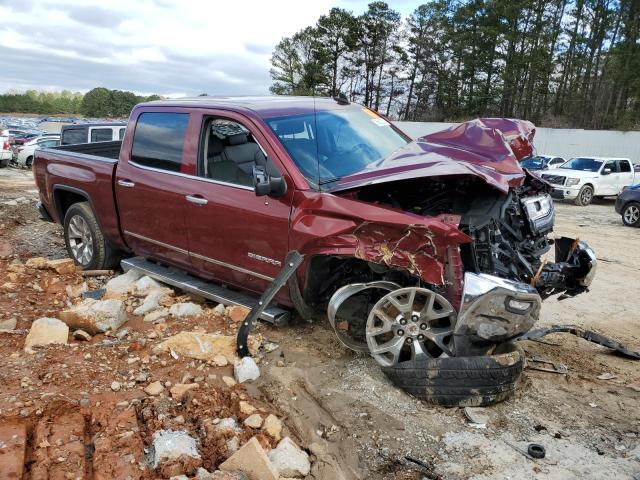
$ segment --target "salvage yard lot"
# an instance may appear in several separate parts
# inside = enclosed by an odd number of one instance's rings
[[[608,350],[569,335],[550,335],[541,342],[523,342],[528,358],[539,357],[568,367],[566,375],[526,369],[515,397],[482,412],[490,418],[485,429],[471,428],[462,409],[436,408],[414,399],[390,385],[372,359],[343,349],[326,323],[276,329],[261,323],[260,378],[255,384],[228,386],[223,377],[233,377],[233,367],[153,351],[156,344],[184,330],[235,335],[237,322],[207,304],[199,317],[169,318],[163,323],[148,323],[132,315],[116,336],[96,335],[89,341],[69,340],[69,345],[51,346],[28,355],[22,348],[33,319],[57,316],[71,301],[66,288],[87,281],[90,290],[101,287],[108,278],[83,278],[77,273],[58,274],[48,269],[25,268],[22,276],[10,276],[11,264],[33,257],[62,258],[66,255],[59,226],[39,222],[35,208],[37,194],[29,171],[0,169],[0,284],[13,283],[0,292],[0,322],[17,320],[15,331],[0,334],[0,386],[0,478],[13,467],[27,478],[153,478],[178,473],[175,464],[153,472],[146,456],[156,430],[185,430],[198,440],[200,464],[211,472],[231,453],[233,437],[242,444],[256,433],[264,449],[274,448],[278,440],[265,430],[244,425],[232,434],[212,427],[216,418],[236,417],[240,424],[250,416],[243,400],[254,406],[263,418],[272,413],[284,422],[283,436],[290,436],[311,455],[312,467],[308,479],[409,479],[528,478],[551,479],[592,478],[631,478],[640,473],[640,376],[637,362],[612,355]],[[640,275],[640,229],[624,228],[609,199],[587,207],[557,203],[555,233],[588,241],[599,257],[598,271],[589,293],[565,300],[548,299],[543,306],[541,325],[572,324],[593,329],[631,346],[640,346],[640,316],[638,312],[638,279]],[[531,441],[544,445],[548,456],[542,460],[527,459],[521,452]],[[198,383],[181,402],[169,393],[172,385]],[[143,389],[158,380],[166,385],[163,396],[148,395]],[[126,300],[136,307],[141,300],[132,296]],[[406,455],[424,463],[424,467],[406,460]]]

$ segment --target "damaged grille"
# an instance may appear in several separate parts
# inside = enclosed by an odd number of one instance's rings
[[[564,185],[566,177],[559,175],[543,174],[542,177],[544,180],[552,184],[559,185]]]

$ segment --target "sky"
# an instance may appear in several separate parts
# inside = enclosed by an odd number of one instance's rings
[[[98,86],[114,89],[133,91],[144,96],[153,93],[173,97],[194,95],[267,94],[271,80],[269,74],[271,52],[280,40],[307,26],[314,24],[320,15],[325,14],[335,5],[358,14],[366,10],[367,1],[351,0],[287,0],[257,1],[237,0],[230,1],[206,0],[111,0],[107,2],[91,2],[84,0],[0,0],[0,92],[31,89],[52,91],[67,90],[84,92]],[[390,6],[405,15],[412,11],[421,1],[389,1]]]

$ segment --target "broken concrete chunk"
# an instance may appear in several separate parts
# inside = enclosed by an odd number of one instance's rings
[[[263,423],[263,420],[260,414],[256,413],[255,413],[246,418],[243,423],[247,426],[251,428],[257,429],[261,427]]]
[[[142,304],[133,311],[133,315],[143,315],[153,311],[160,308],[160,302],[167,296],[173,293],[170,289],[156,289],[148,293],[144,300]]]
[[[182,456],[188,457],[196,459],[201,459],[197,449],[196,440],[184,431],[171,431],[161,430],[154,433],[152,446],[153,450],[152,461],[152,468],[158,468],[162,463],[170,461],[177,460]]]
[[[75,285],[67,285],[66,287],[66,291],[67,295],[71,298],[77,298],[81,296],[88,291],[88,286],[86,282],[81,283],[83,284]]]
[[[181,402],[188,391],[199,388],[199,383],[179,384],[181,383],[173,385],[170,389],[171,395],[176,401]]]
[[[38,319],[33,322],[30,330],[25,340],[25,344],[24,348],[27,353],[34,353],[33,346],[40,346],[52,344],[66,344],[69,332],[69,327],[63,322],[58,319],[54,318],[43,317]]]
[[[74,261],[70,258],[63,258],[65,259],[49,260],[47,263],[47,267],[54,270],[57,273],[61,275],[66,274],[71,274],[76,272],[76,266]]]
[[[11,318],[9,319],[0,321],[0,332],[5,331],[5,332],[14,330],[16,328],[17,324],[17,319],[15,318]]]
[[[239,361],[234,364],[234,372],[235,378],[238,383],[242,383],[255,380],[260,377],[260,372],[259,368],[255,362],[252,357],[244,357]]]
[[[256,412],[256,408],[252,405],[249,403],[245,401],[240,401],[239,404],[240,412],[247,415],[250,415]]]
[[[98,301],[91,299],[86,299],[81,303],[60,313],[60,318],[71,328],[84,330],[92,335],[110,330],[116,330],[128,320],[124,303],[120,300],[111,299]]]
[[[236,338],[232,336],[216,335],[197,332],[189,332],[183,331],[171,337],[154,347],[154,353],[168,352],[172,351],[179,355],[202,360],[209,360],[213,361],[219,355],[223,355],[230,362],[237,360],[236,349]]]
[[[237,382],[231,377],[227,376],[223,376],[222,379],[223,382],[229,387],[231,387],[237,384]]]
[[[240,471],[247,475],[250,480],[278,480],[279,476],[277,471],[271,463],[264,450],[256,438],[252,437],[249,441],[218,467],[224,471]]]
[[[225,305],[223,304],[219,304],[213,309],[213,313],[219,316],[224,316],[226,309]]]
[[[179,303],[171,305],[169,311],[171,315],[178,318],[201,315],[202,311],[202,307],[201,306],[191,302],[187,302],[185,303]]]
[[[215,355],[212,361],[216,366],[221,367],[227,366],[229,362],[226,356],[221,354],[217,354],[219,355]]]
[[[484,429],[489,421],[489,417],[486,413],[485,409],[481,407],[465,407],[464,410],[465,415],[469,421],[469,426],[475,428]]]
[[[307,453],[300,449],[289,437],[286,437],[280,441],[276,448],[269,453],[268,458],[281,476],[297,478],[304,477],[309,474],[311,466]]]
[[[148,395],[152,396],[156,396],[163,392],[164,391],[164,387],[160,381],[154,381],[148,385],[144,388],[144,392]]]
[[[158,323],[162,320],[169,316],[169,309],[163,308],[151,312],[146,314],[143,321],[149,323]]]
[[[280,440],[281,436],[282,428],[282,424],[280,420],[274,414],[269,414],[264,421],[262,428],[265,431],[273,438],[276,440]]]
[[[203,468],[198,468],[195,478],[197,480],[248,480],[247,476],[241,472],[229,472],[218,470],[212,473],[209,472]]]
[[[130,270],[122,275],[113,278],[107,282],[106,287],[107,292],[111,293],[122,294],[126,294],[133,285],[142,275],[142,274],[135,270]]]
[[[230,306],[226,308],[226,314],[228,318],[232,321],[236,323],[242,322],[251,310],[247,308],[242,306]]]
[[[92,336],[83,330],[79,329],[73,332],[73,335],[74,339],[82,341],[90,341],[92,337]]]
[[[29,259],[28,259],[25,264],[26,266],[30,268],[43,269],[47,268],[48,264],[48,259],[47,259],[43,257],[34,257]]]
[[[153,290],[162,289],[166,287],[162,284],[161,284],[152,278],[148,276],[143,276],[134,282],[132,287],[132,291],[133,295],[138,296],[146,296]]]

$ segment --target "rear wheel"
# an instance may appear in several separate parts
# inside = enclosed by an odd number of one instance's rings
[[[575,200],[575,204],[579,206],[585,206],[589,205],[592,201],[594,197],[594,192],[593,187],[589,185],[584,185],[580,190]]]
[[[120,258],[118,250],[111,246],[104,237],[94,214],[88,202],[74,203],[66,212],[64,220],[64,234],[66,246],[70,257],[85,270],[113,269],[118,265]]]
[[[628,226],[635,227],[640,227],[640,203],[635,202],[631,202],[623,208],[622,215],[623,223]]]

